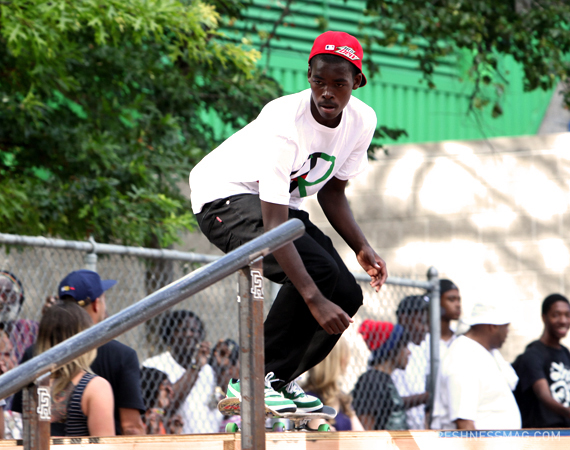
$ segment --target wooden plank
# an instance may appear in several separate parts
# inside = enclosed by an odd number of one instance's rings
[[[519,430],[514,431],[462,433],[454,436],[452,432],[442,433],[435,431],[410,431],[342,432],[286,432],[282,433],[268,432],[266,436],[266,450],[369,450],[373,449],[392,450],[567,450],[570,446],[570,430]],[[241,450],[241,434],[220,433],[218,434],[150,436],[126,436],[91,438],[70,438],[52,439],[51,450],[213,450]],[[4,440],[0,442],[0,450],[23,450],[22,441]]]

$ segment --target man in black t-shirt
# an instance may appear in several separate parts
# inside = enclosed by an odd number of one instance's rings
[[[566,347],[560,344],[560,340],[566,336],[570,327],[570,304],[567,298],[559,294],[552,294],[544,299],[542,306],[542,319],[544,323],[544,330],[540,339],[529,344],[526,348],[524,353],[518,356],[513,365],[519,377],[519,382],[515,391],[515,396],[521,413],[523,428],[553,428],[570,427],[570,352]]]

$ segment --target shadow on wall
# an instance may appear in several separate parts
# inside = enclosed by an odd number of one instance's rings
[[[570,132],[550,135],[492,139],[488,141],[454,141],[429,144],[390,146],[388,156],[379,156],[366,175],[352,181],[348,189],[348,196],[357,221],[370,241],[387,263],[391,273],[425,273],[430,265],[437,267],[441,275],[451,278],[460,286],[465,312],[469,312],[475,300],[483,298],[512,303],[516,317],[511,326],[510,337],[503,349],[506,360],[513,360],[529,341],[537,338],[541,331],[540,304],[545,296],[553,292],[567,293],[570,282],[570,152]],[[306,205],[315,223],[330,234],[352,270],[358,269],[354,255],[328,225],[315,199],[309,199]]]

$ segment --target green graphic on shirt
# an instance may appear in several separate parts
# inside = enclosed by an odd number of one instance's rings
[[[331,174],[334,168],[336,157],[319,152],[309,155],[310,166],[309,171],[302,175],[292,179],[290,187],[290,193],[297,187],[299,188],[299,196],[302,198],[307,196],[307,187],[316,185],[325,181]],[[330,164],[326,173],[321,177],[319,179],[312,182],[306,180],[306,178],[310,172],[312,170],[316,167],[319,158],[329,162]]]

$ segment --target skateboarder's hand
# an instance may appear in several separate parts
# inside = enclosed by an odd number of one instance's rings
[[[362,268],[366,271],[371,278],[370,285],[378,292],[386,280],[388,275],[385,261],[369,246],[366,246],[357,253],[357,259]]]
[[[329,334],[340,334],[344,332],[353,321],[353,319],[341,308],[326,298],[321,294],[316,298],[306,302],[313,316],[324,330]]]

